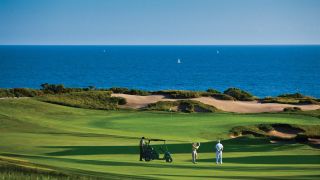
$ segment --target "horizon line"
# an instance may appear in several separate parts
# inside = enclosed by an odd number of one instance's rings
[[[0,44],[0,46],[320,46],[320,42],[319,44]]]

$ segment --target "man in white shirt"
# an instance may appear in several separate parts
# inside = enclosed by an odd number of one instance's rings
[[[221,165],[222,163],[222,156],[223,146],[220,142],[220,140],[218,140],[218,143],[216,145],[216,164],[220,163]]]
[[[192,146],[192,161],[195,165],[196,164],[197,154],[197,150],[198,150],[200,146],[200,142],[196,143],[193,143]]]

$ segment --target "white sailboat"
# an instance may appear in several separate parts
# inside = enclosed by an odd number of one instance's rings
[[[181,62],[180,58],[179,60],[178,58],[177,63],[180,64]]]

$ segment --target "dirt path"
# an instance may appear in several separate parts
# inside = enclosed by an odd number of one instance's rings
[[[246,101],[236,101],[218,100],[211,97],[202,97],[198,98],[194,98],[190,100],[196,100],[206,104],[214,106],[221,110],[229,112],[245,113],[249,113],[272,112],[278,112],[283,111],[283,108],[288,107],[299,107],[303,110],[312,110],[319,109],[320,107],[319,105],[291,105],[287,104],[269,103],[259,103],[255,101],[248,102]],[[127,108],[131,108],[136,109],[144,107],[151,103],[154,103],[160,101],[176,101],[176,99],[169,99],[162,95],[157,95],[143,96],[123,94],[112,94],[112,96],[125,98],[127,100],[127,104],[121,107]]]

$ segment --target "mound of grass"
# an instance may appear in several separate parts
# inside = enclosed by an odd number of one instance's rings
[[[310,104],[320,104],[317,100],[308,98],[298,99],[300,98],[292,98],[276,97],[267,97],[263,99],[260,99],[260,102],[263,103],[273,103],[290,104],[296,105],[303,104],[305,105]]]
[[[285,112],[294,112],[301,111],[303,110],[299,107],[287,107],[282,110]]]
[[[289,98],[304,98],[308,97],[299,93],[294,93],[292,94],[283,94],[278,96],[278,97]]]
[[[207,92],[217,94],[221,94],[221,92],[217,90],[210,88],[205,92]]]
[[[168,98],[177,99],[181,99],[196,98],[201,96],[201,93],[196,91],[179,90],[164,90],[160,91],[157,91],[152,94],[158,94],[167,96]]]
[[[159,101],[155,103],[148,104],[147,107],[144,108],[144,110],[148,110],[163,111],[170,111],[170,109],[173,110],[173,108],[177,107],[179,104],[179,102],[177,101]]]
[[[320,136],[320,125],[308,125],[292,124],[288,124],[277,123],[273,124],[261,124],[249,126],[239,126],[233,127],[229,132],[235,136],[244,135],[253,135],[258,137],[261,136],[268,136],[266,133],[270,131],[274,130],[278,128],[283,128],[293,130],[300,131],[294,139],[300,142],[304,139],[306,142],[308,138],[319,138]],[[280,140],[282,138],[276,137]],[[289,138],[285,138],[286,140]]]
[[[126,94],[130,91],[129,90],[128,88],[115,87],[113,87],[108,90],[114,92],[112,93],[117,93]]]
[[[261,103],[274,103],[291,104],[320,104],[318,100],[318,99],[308,96],[303,95],[299,93],[296,93],[292,94],[286,94],[280,95],[276,97],[268,97],[261,99],[260,100]]]
[[[99,109],[110,110],[118,109],[118,105],[122,105],[126,104],[126,100],[124,98],[118,97],[111,97],[111,92],[109,91],[89,91],[85,92],[76,92],[68,93],[57,95],[47,95],[37,98],[38,99],[42,101],[57,104],[81,108]]]
[[[251,101],[255,100],[254,96],[248,92],[245,91],[238,88],[230,88],[226,90],[225,89],[224,94],[225,94],[230,96],[237,100],[242,101]]]
[[[143,109],[148,110],[165,111],[169,111],[175,109],[180,112],[185,112],[189,113],[196,112],[215,112],[219,111],[218,109],[213,106],[207,105],[202,103],[198,101],[190,100],[181,100],[177,101],[161,101],[154,103],[149,104],[146,108]]]
[[[132,95],[136,95],[145,96],[150,95],[152,94],[148,91],[136,89],[132,89],[117,87],[113,87],[108,90],[114,93],[128,94]]]
[[[239,126],[233,127],[230,131],[231,134],[235,136],[248,135],[253,135],[257,137],[266,136],[266,133],[262,130],[258,128],[260,127],[253,125],[255,126]]]

